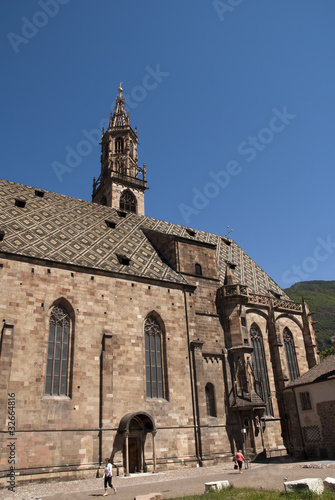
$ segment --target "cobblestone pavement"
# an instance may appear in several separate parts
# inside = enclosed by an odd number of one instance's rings
[[[198,468],[188,468],[162,472],[154,474],[138,474],[127,477],[117,477],[112,480],[118,490],[116,494],[109,490],[108,497],[116,495],[116,500],[132,500],[135,496],[155,492],[161,492],[164,498],[171,498],[184,495],[200,494],[204,492],[206,482],[218,480],[228,480],[233,486],[238,487],[246,486],[258,489],[265,489],[284,490],[283,481],[286,476],[290,480],[312,477],[319,477],[323,479],[327,477],[335,477],[335,461],[325,461],[321,462],[254,463],[241,474],[234,470],[232,462],[210,467]],[[71,499],[75,500],[90,499],[104,496],[103,479],[88,479],[60,482],[38,483],[15,487],[15,493],[4,490],[0,490],[0,500],[38,500],[42,499],[53,500],[64,500]]]

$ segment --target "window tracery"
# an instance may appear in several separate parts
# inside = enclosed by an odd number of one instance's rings
[[[298,365],[297,360],[294,342],[292,333],[288,327],[284,327],[283,336],[284,343],[287,362],[290,380],[291,381],[295,380],[299,375]]]
[[[253,323],[250,330],[250,336],[253,349],[252,357],[253,363],[254,372],[256,381],[255,386],[256,391],[266,404],[266,412],[269,416],[273,414],[268,376],[264,351],[263,338],[260,329],[256,323]]]
[[[145,332],[145,354],[146,376],[146,396],[152,398],[164,398],[165,396],[164,392],[163,375],[162,336],[162,331],[158,322],[154,316],[151,315],[146,318],[144,330]]]
[[[129,190],[125,190],[121,195],[120,200],[120,209],[122,210],[126,210],[131,212],[136,213],[136,198],[134,194],[130,191]]]
[[[49,324],[49,333],[47,359],[46,381],[45,390],[45,394],[56,395],[67,395],[68,377],[69,346],[70,338],[70,317],[68,312],[61,304],[53,307],[50,315]]]

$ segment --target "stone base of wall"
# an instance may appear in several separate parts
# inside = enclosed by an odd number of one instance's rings
[[[102,477],[105,469],[97,464],[93,464],[91,465],[79,466],[57,467],[41,468],[17,470],[15,472],[15,486],[20,485],[24,483],[50,481],[63,481],[79,479],[86,479],[94,477]],[[0,489],[8,488],[9,471],[1,471],[0,476]]]
[[[285,456],[287,457],[288,456],[287,451],[285,447],[279,447],[275,449],[267,449],[266,452],[266,458],[273,458]]]
[[[18,470],[15,471],[15,485],[17,486],[25,483],[49,481],[67,481],[79,479],[100,478],[104,475],[104,465],[94,464],[90,465],[80,466],[56,467],[41,468]],[[197,457],[185,457],[183,458],[161,459],[157,461],[156,467],[157,472],[164,471],[173,470],[186,467],[200,467]],[[207,467],[226,462],[231,462],[232,456],[223,454],[215,457],[205,457],[202,461],[202,466]],[[0,490],[8,487],[9,471],[2,471],[0,474]],[[124,476],[124,468],[117,464],[113,471],[113,475],[120,476]],[[149,462],[147,465],[147,472],[153,473],[153,464]]]
[[[229,453],[230,454],[223,454],[212,456],[204,456],[202,460],[202,466],[205,467],[214,466],[223,463],[228,462],[232,462],[233,458],[233,455]]]

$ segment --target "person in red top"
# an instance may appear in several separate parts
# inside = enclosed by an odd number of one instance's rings
[[[245,463],[245,459],[242,453],[242,450],[240,450],[236,453],[235,457],[235,461],[238,465],[239,471],[239,473],[242,473],[242,466],[244,461]]]

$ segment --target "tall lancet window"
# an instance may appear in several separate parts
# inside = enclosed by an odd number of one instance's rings
[[[145,354],[146,376],[146,396],[152,398],[165,398],[165,390],[163,380],[163,332],[155,316],[151,315],[146,318],[144,330],[145,332]]]
[[[264,352],[264,348],[262,335],[260,329],[256,323],[253,323],[250,330],[250,336],[253,349],[252,357],[253,361],[254,372],[256,381],[256,391],[266,404],[266,413],[271,416],[273,413],[272,405],[270,397],[270,391],[265,357]]]
[[[132,140],[130,140],[129,143],[129,152],[132,159],[134,155],[134,149]]]
[[[49,322],[49,334],[47,360],[46,380],[45,393],[52,395],[68,395],[68,369],[69,353],[70,331],[70,325],[71,323],[68,311],[61,305],[56,305],[51,312]]]
[[[285,327],[283,334],[284,343],[287,362],[290,380],[291,381],[295,380],[299,375],[298,365],[297,360],[293,337],[292,333],[289,328]]]
[[[134,194],[130,191],[126,190],[122,192],[120,199],[120,209],[136,213],[136,198]]]
[[[215,396],[215,392],[214,387],[212,383],[207,383],[205,388],[206,400],[207,416],[217,417],[216,406]]]
[[[201,277],[202,273],[202,268],[200,264],[199,263],[195,263],[195,274],[200,275]]]
[[[124,147],[124,142],[122,138],[117,138],[115,142],[115,152],[118,153],[123,153]],[[118,123],[118,125],[122,125],[122,123]]]

